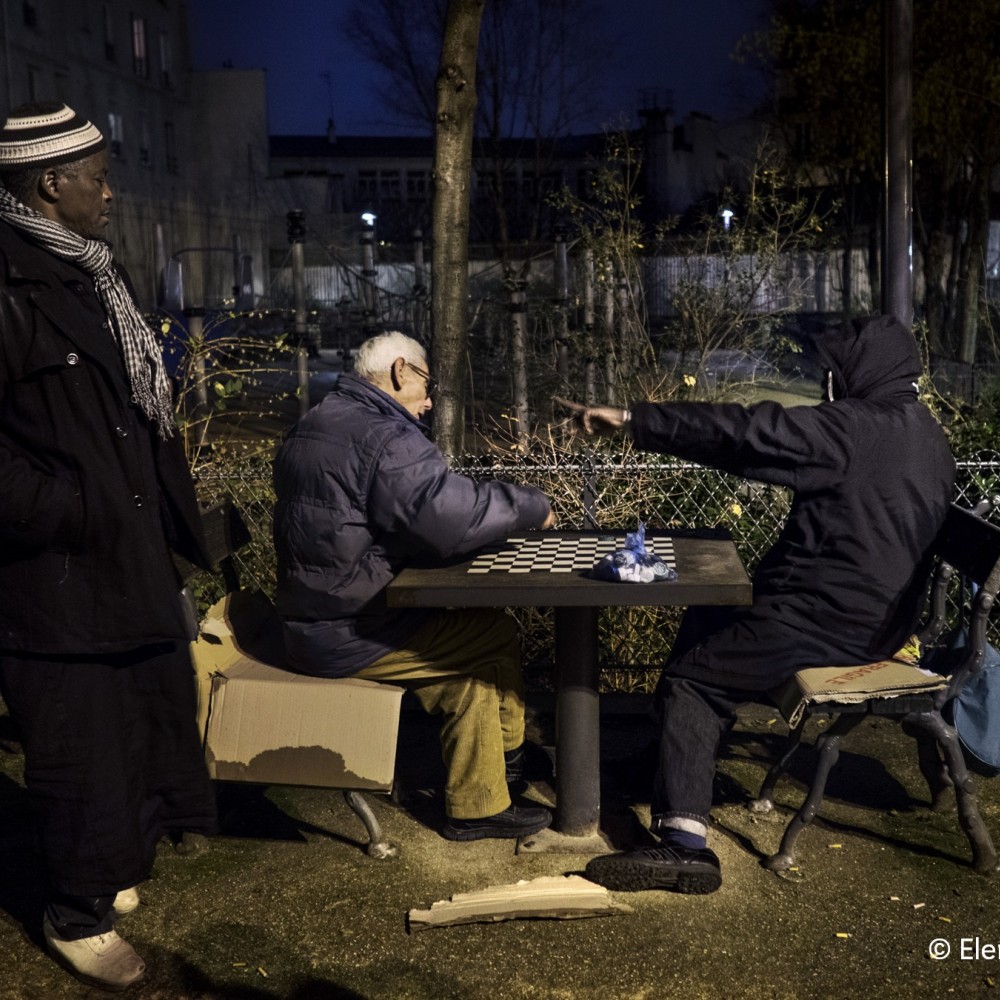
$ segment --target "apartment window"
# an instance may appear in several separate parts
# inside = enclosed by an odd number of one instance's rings
[[[172,52],[170,37],[168,31],[160,31],[158,40],[161,82],[164,87],[171,88],[173,85]]]
[[[381,172],[379,179],[379,193],[382,200],[399,200],[401,193],[401,181],[399,172]]]
[[[106,3],[103,9],[104,31],[104,40],[105,58],[109,61],[114,61],[116,56],[115,47],[114,14],[112,6]]]
[[[429,174],[425,171],[407,171],[407,195],[408,199],[421,201],[427,198],[429,191]]]
[[[167,171],[174,174],[179,173],[179,165],[176,148],[176,139],[174,126],[172,122],[164,122],[165,159]]]
[[[378,176],[376,171],[372,170],[362,170],[358,172],[357,192],[358,200],[361,201],[370,200],[376,198],[378,191]]]
[[[134,75],[148,79],[149,73],[147,47],[146,20],[140,16],[132,15],[131,21],[133,69]]]
[[[146,166],[152,166],[151,142],[149,119],[147,112],[141,112],[139,119],[139,152],[138,156],[140,164]]]
[[[25,26],[32,28],[37,28],[37,6],[34,0],[23,0],[22,4],[23,22]]]
[[[344,209],[344,176],[340,174],[329,175],[327,182],[326,199],[326,211],[333,214],[343,213]]]
[[[108,131],[110,156],[115,159],[123,159],[124,141],[123,116],[117,112],[109,112],[108,119],[109,127]]]

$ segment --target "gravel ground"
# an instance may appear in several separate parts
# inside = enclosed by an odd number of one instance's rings
[[[376,813],[401,853],[392,861],[372,861],[362,852],[363,829],[336,792],[296,788],[219,787],[223,832],[203,852],[184,856],[165,843],[137,911],[121,920],[120,930],[145,958],[151,971],[145,984],[127,993],[143,1000],[528,1000],[659,1000],[663,998],[824,998],[994,995],[1000,980],[1000,928],[995,881],[974,874],[954,811],[930,814],[910,741],[887,720],[869,720],[854,734],[833,776],[820,818],[800,839],[799,870],[779,878],[760,863],[777,846],[788,811],[760,818],[745,810],[786,730],[773,712],[758,705],[745,711],[723,750],[710,843],[723,861],[724,886],[704,898],[652,892],[614,895],[634,908],[630,914],[582,920],[519,920],[406,933],[405,913],[460,892],[540,876],[582,871],[586,855],[516,855],[510,842],[449,843],[438,836],[441,774],[434,723],[404,711],[398,767],[401,805],[375,799]],[[22,786],[16,740],[0,716],[0,999],[46,1000],[104,995],[73,980],[40,951],[40,871]],[[608,714],[602,723],[603,825],[620,844],[641,841],[650,785],[649,723],[641,713]],[[1000,836],[1000,783],[979,781],[984,817],[995,836]],[[786,807],[801,801],[803,770],[779,787],[779,802]],[[949,943],[952,957],[935,962],[927,952],[935,938]],[[551,739],[551,717],[541,713],[535,721],[541,738]],[[886,748],[880,763],[865,755],[875,745]],[[543,800],[549,791],[541,785],[532,793]]]

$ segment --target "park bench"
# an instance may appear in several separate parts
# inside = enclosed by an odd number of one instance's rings
[[[933,809],[942,809],[952,789],[956,797],[959,821],[970,842],[975,870],[986,875],[997,868],[997,854],[978,807],[974,785],[955,729],[949,720],[949,706],[984,661],[987,622],[1000,582],[1000,529],[980,516],[999,501],[988,499],[971,511],[953,504],[932,549],[935,561],[926,620],[917,636],[920,650],[930,650],[957,626],[968,629],[967,642],[948,676],[930,676],[916,663],[896,659],[858,666],[803,669],[772,695],[792,728],[784,752],[767,774],[757,798],[748,805],[753,812],[768,813],[774,808],[774,789],[801,745],[804,724],[813,715],[836,716],[816,740],[817,764],[805,800],[785,828],[779,851],[764,862],[771,871],[786,871],[795,865],[794,851],[799,835],[813,821],[822,801],[828,777],[847,735],[870,716],[889,717],[902,723],[905,731],[916,737],[919,769],[929,785]]]
[[[203,618],[193,652],[199,690],[199,720],[210,774],[214,780],[334,788],[342,791],[348,804],[365,825],[369,839],[366,853],[375,858],[393,857],[398,849],[387,841],[363,791],[390,792],[392,788],[402,687],[352,678],[321,678],[286,670],[280,619],[264,593],[243,591],[234,555],[252,539],[244,521],[233,503],[223,502],[202,512],[209,556],[221,572],[226,593]]]

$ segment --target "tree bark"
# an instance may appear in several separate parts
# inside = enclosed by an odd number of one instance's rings
[[[985,261],[989,227],[990,171],[980,169],[973,179],[971,204],[966,216],[968,220],[968,235],[963,264],[960,286],[960,360],[972,366],[976,361],[980,303],[984,288]]]
[[[476,55],[485,0],[448,0],[440,67],[437,79],[437,112],[435,126],[432,299],[433,321],[433,357],[440,386],[435,411],[435,439],[446,455],[453,458],[461,454],[464,442],[465,378],[468,347],[468,254],[472,148],[476,103]]]

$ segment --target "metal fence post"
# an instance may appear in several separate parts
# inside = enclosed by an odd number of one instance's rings
[[[595,465],[592,453],[587,453],[583,460],[581,468],[583,477],[582,488],[583,521],[581,525],[583,529],[600,527],[596,514],[596,487],[594,479],[595,473]]]

